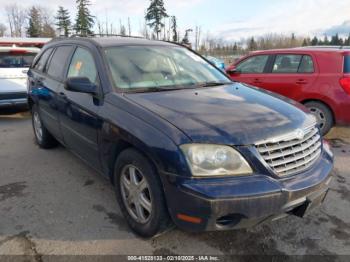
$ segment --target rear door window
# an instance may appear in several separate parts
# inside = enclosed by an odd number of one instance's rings
[[[243,74],[247,74],[252,73],[250,74],[259,73],[263,73],[267,62],[269,57],[269,55],[257,55],[259,56],[255,56],[248,58],[240,63],[236,68],[239,72]]]
[[[36,53],[21,53],[11,52],[7,52],[5,53],[0,53],[0,68],[26,68],[30,67],[36,55]]]
[[[350,55],[346,55],[344,61],[344,73],[350,73]]]
[[[62,80],[65,72],[67,62],[73,50],[73,46],[59,46],[55,51],[51,59],[50,58],[50,63],[48,68],[47,70],[47,74],[59,80]]]
[[[303,56],[301,55],[277,55],[273,66],[272,73],[298,73],[299,66],[301,62]]]

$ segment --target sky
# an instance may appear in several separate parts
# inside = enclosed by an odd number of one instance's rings
[[[185,30],[196,26],[201,26],[203,36],[209,32],[214,37],[221,38],[228,41],[236,41],[253,36],[259,36],[272,33],[281,34],[289,34],[294,33],[301,36],[322,36],[326,34],[332,35],[337,32],[347,36],[350,32],[350,0],[235,0],[164,0],[168,15],[175,15],[178,19],[178,23],[181,30]],[[91,0],[91,13],[103,21],[107,18],[118,27],[120,19],[125,25],[129,16],[132,23],[132,30],[134,35],[138,35],[140,26],[144,23],[143,18],[150,0]],[[35,0],[26,0],[24,7],[35,5],[43,6],[55,13],[59,4],[69,9],[73,17],[75,16],[75,0],[57,0],[53,1]],[[0,11],[0,22],[6,23],[5,13]],[[8,6],[9,0],[0,0],[0,7]],[[23,6],[23,1],[13,0],[11,2]]]

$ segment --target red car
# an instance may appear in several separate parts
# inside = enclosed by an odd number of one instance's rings
[[[300,102],[310,109],[317,117],[322,133],[325,134],[336,124],[350,124],[350,49],[334,48],[311,48],[300,48],[262,51],[254,52],[247,56],[237,61],[235,64],[228,67],[227,72],[231,77],[235,81],[241,82],[269,90]]]

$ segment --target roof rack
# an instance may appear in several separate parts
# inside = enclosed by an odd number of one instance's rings
[[[82,35],[78,34],[74,34],[70,36],[70,38],[79,37],[118,37],[129,38],[146,39],[146,38],[139,36],[132,36],[116,34],[97,34],[93,33],[95,34]]]

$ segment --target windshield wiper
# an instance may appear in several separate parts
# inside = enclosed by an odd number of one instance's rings
[[[166,91],[179,90],[183,88],[179,87],[181,88],[177,87],[150,87],[148,88],[140,88],[130,89],[130,91],[128,92],[134,93],[138,93],[155,92],[162,92]]]
[[[199,86],[203,87],[207,87],[220,86],[225,85],[230,83],[226,82],[219,82],[211,81],[213,82],[208,82],[200,83]]]

